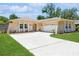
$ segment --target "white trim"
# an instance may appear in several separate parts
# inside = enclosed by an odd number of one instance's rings
[[[29,32],[29,22],[27,23],[28,29],[27,27],[28,30],[27,31]]]

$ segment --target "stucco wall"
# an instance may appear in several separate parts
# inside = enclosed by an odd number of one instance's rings
[[[12,21],[12,23],[9,23],[8,32],[21,32],[32,31],[33,29],[32,23],[31,23],[27,21],[23,21],[17,20],[19,21]],[[23,29],[20,28],[20,24],[23,24]],[[25,24],[27,24],[27,28],[25,28]]]
[[[48,32],[53,32],[53,30],[54,30],[56,34],[62,32],[66,31],[64,32],[70,32],[75,30],[74,22],[72,20],[60,19],[55,19],[57,20],[50,19],[52,20],[48,19],[50,20],[39,20],[35,21],[29,20],[13,20],[11,24],[10,22],[9,25],[8,31],[17,32],[19,32],[24,31],[22,32],[29,31],[34,31],[35,28],[36,30],[36,31],[40,31],[38,30]],[[26,24],[28,25],[28,28],[24,29],[26,28],[20,29],[20,24]],[[66,21],[67,23],[68,28],[70,23],[71,25],[71,29],[67,28],[69,29],[66,29]],[[36,24],[36,26],[34,28],[34,24]],[[24,26],[25,25],[23,25],[23,26]]]
[[[75,31],[75,26],[74,22],[70,22],[66,21],[65,23],[64,21],[64,31],[66,32],[70,32]],[[71,27],[70,29],[69,27],[69,23]],[[66,27],[67,25],[67,29]]]
[[[62,20],[58,22],[57,34],[58,33],[64,33],[64,21]]]

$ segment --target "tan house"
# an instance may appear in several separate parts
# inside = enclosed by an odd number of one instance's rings
[[[73,20],[64,19],[58,18],[52,18],[48,19],[39,20],[25,19],[16,19],[10,20],[8,30],[7,32],[9,33],[20,32],[29,32],[38,31],[51,32],[55,32],[55,34],[60,33],[68,32],[72,32],[75,31],[75,25]]]

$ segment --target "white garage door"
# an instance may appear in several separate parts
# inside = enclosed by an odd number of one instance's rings
[[[56,30],[57,26],[58,25],[44,25],[42,31],[51,32],[54,30]]]

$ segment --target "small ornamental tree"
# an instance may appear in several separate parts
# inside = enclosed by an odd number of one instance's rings
[[[11,14],[9,17],[9,19],[15,19],[20,18],[14,14]]]

